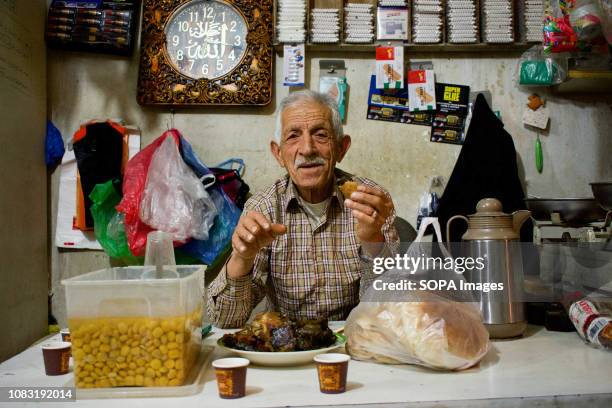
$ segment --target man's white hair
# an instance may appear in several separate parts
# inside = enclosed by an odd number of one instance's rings
[[[280,103],[276,113],[276,125],[274,139],[280,146],[282,139],[282,114],[285,109],[301,102],[310,101],[318,103],[328,108],[330,113],[332,127],[337,143],[341,140],[344,135],[341,118],[336,101],[332,97],[327,94],[317,92],[309,90],[303,90],[291,93],[283,99]]]

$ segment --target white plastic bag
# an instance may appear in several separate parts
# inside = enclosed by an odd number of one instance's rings
[[[348,353],[357,360],[372,360],[378,362],[392,364],[414,364],[437,369],[460,370],[468,368],[478,363],[487,354],[489,347],[489,335],[483,324],[479,309],[472,301],[471,294],[461,292],[449,293],[443,290],[436,291],[418,290],[418,282],[424,279],[440,279],[444,277],[458,286],[464,278],[453,271],[419,270],[410,275],[404,270],[388,270],[380,279],[385,283],[398,285],[406,281],[417,282],[416,290],[403,289],[389,295],[383,294],[372,287],[364,294],[359,305],[351,311],[345,326],[345,333],[348,339],[346,347]],[[434,257],[439,256],[445,259],[453,259],[442,243],[431,244],[422,242],[424,231],[431,223],[440,241],[441,237],[440,227],[437,218],[423,218],[416,240],[406,252],[411,257]]]
[[[419,203],[419,207],[417,211],[417,215],[416,228],[419,229],[420,228],[421,220],[425,217],[435,217],[439,203],[439,195],[437,191],[442,184],[441,176],[436,176],[431,178],[428,191],[423,193],[420,198]]]
[[[172,234],[174,241],[185,242],[192,237],[201,240],[207,240],[209,231],[217,214],[217,209],[202,183],[185,163],[180,155],[176,141],[173,137],[167,137],[153,155],[147,174],[147,178],[140,206],[140,219],[154,229]]]

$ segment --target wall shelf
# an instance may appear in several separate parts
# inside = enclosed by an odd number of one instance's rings
[[[555,92],[560,93],[608,93],[612,92],[612,71],[588,71],[570,70],[568,74],[568,80],[555,87]]]
[[[433,44],[421,43],[417,44],[412,41],[412,27],[414,18],[411,1],[406,2],[408,9],[408,40],[404,40],[404,48],[406,52],[414,52],[425,53],[429,52],[444,53],[503,53],[515,55],[529,48],[537,42],[526,42],[524,33],[523,20],[524,11],[522,2],[514,1],[516,8],[512,8],[514,21],[513,26],[515,43],[454,43],[448,42],[446,33],[447,27],[446,0],[442,1],[444,11],[442,15],[442,42]],[[306,42],[306,49],[311,52],[373,53],[377,46],[389,44],[387,40],[377,40],[373,43],[368,44],[350,43],[345,42],[344,6],[349,3],[372,4],[374,31],[375,35],[377,30],[377,21],[376,17],[378,0],[305,0],[306,12],[304,26],[308,40],[312,23],[311,14],[312,8],[330,8],[339,10],[340,42],[331,44]],[[274,36],[276,53],[282,53],[283,43],[277,43],[276,23],[278,16],[277,2],[274,2],[275,31]],[[474,0],[476,8],[476,19],[480,31],[481,17],[484,12],[481,8],[481,0]],[[402,42],[401,40],[392,42],[396,44]]]
[[[484,43],[472,44],[404,44],[405,52],[430,52],[453,53],[459,52],[492,53],[516,53],[524,51],[533,45],[532,43],[491,44]],[[387,43],[369,44],[344,44],[306,44],[306,50],[313,52],[317,51],[330,52],[365,52],[374,53],[376,46],[383,45]],[[283,49],[283,44],[275,44],[276,53],[282,53]]]

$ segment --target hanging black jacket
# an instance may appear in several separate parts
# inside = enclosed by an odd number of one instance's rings
[[[509,213],[521,209],[526,209],[524,202],[524,192],[518,175],[517,156],[511,135],[504,130],[503,124],[489,107],[483,95],[479,94],[474,105],[472,117],[463,146],[445,190],[440,200],[437,215],[446,235],[445,226],[449,218],[457,214],[466,215],[475,213],[477,202],[484,198],[495,198],[501,201],[504,212]],[[459,242],[467,227],[464,222],[454,221],[451,228],[451,242]],[[521,233],[522,241],[531,241],[531,223],[525,223],[526,228],[522,229]]]

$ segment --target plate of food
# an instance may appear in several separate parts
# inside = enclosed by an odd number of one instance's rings
[[[292,320],[276,312],[264,312],[257,315],[253,321],[244,328],[231,334],[226,334],[217,341],[218,346],[250,360],[252,364],[267,366],[285,366],[306,364],[312,362],[315,356],[342,347],[346,342],[346,337],[342,334],[333,332],[329,327],[326,319],[304,320]]]

